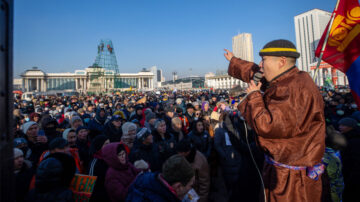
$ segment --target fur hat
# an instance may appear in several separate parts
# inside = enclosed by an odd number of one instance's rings
[[[264,46],[262,50],[260,50],[259,55],[262,56],[282,56],[286,57],[299,58],[301,53],[297,52],[295,45],[291,42],[287,40],[281,39],[277,40],[275,40],[268,43]]]

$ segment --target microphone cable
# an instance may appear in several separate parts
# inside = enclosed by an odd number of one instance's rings
[[[258,167],[254,157],[251,149],[250,146],[248,139],[248,133],[246,121],[244,119],[245,133],[247,145],[250,153],[250,155],[255,166],[261,181],[262,186],[264,194],[264,202],[267,202],[266,191],[265,192],[265,187],[261,172],[260,171],[259,167]]]

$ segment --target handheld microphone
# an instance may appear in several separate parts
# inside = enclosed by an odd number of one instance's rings
[[[255,84],[258,85],[259,81],[261,80],[263,76],[263,72],[259,71],[258,71],[254,74],[253,79]]]
[[[231,89],[230,88],[229,94],[230,96],[235,97],[242,95],[244,93],[244,89],[239,85],[236,86]],[[259,71],[254,74],[253,79],[255,84],[258,85],[259,81],[261,80],[263,76],[263,72]]]

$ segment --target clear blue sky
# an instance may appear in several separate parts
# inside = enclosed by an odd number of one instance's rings
[[[246,32],[252,34],[254,47],[255,62],[259,62],[258,53],[265,43],[275,39],[283,38],[288,39],[295,43],[294,16],[309,10],[316,8],[332,12],[337,0],[304,0],[300,1],[290,0],[189,0],[32,0],[15,0],[14,29],[14,76],[17,76],[25,70],[35,66],[47,72],[70,72],[90,66],[94,62],[97,52],[97,45],[101,39],[112,39],[120,71],[124,73],[136,72],[155,65],[162,69],[166,77],[170,77],[172,71],[177,71],[179,76],[183,76],[191,74],[203,75],[208,72],[227,68],[228,63],[223,56],[224,48],[231,49],[232,37],[238,33]]]

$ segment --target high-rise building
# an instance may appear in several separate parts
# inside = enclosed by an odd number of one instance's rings
[[[108,40],[101,40],[98,46],[98,54],[92,67],[99,67],[103,68],[107,70],[111,70],[115,72],[115,73],[119,73],[119,71],[115,54],[114,49],[112,43],[112,41],[107,39]]]
[[[312,76],[314,76],[317,63],[318,59],[315,55],[315,52],[318,45],[319,41],[322,36],[331,17],[331,13],[329,12],[317,9],[312,9],[312,10],[305,12],[294,17],[295,30],[297,51],[299,51],[301,55],[297,61],[297,65],[300,70],[308,72]],[[335,85],[348,85],[347,76],[341,72],[337,70],[335,71],[331,70],[331,65],[322,62],[319,68],[318,74],[315,82],[317,85],[322,86],[325,84],[326,76],[326,72],[331,72],[334,81],[336,81]]]
[[[249,33],[242,33],[237,35],[232,38],[232,49],[235,57],[238,57],[244,60],[250,61],[252,62],[254,61],[253,50],[252,35]]]
[[[298,68],[303,71],[311,73],[311,63],[317,62],[317,58],[315,56],[315,52],[320,39],[331,17],[331,13],[329,12],[317,9],[312,9],[312,10],[305,12],[294,17],[295,30],[296,38],[296,43],[297,49],[301,55],[298,61]]]

